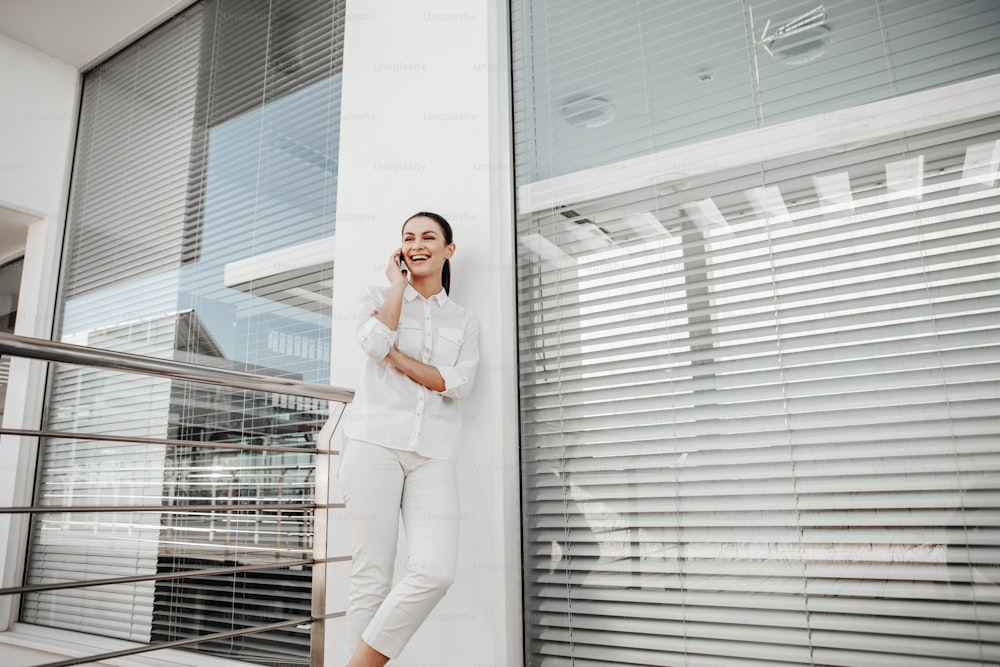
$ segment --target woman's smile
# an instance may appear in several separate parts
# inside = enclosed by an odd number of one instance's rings
[[[401,251],[411,272],[411,282],[414,278],[423,279],[436,279],[455,247],[446,241],[440,225],[432,219],[422,216],[415,216],[404,224]]]

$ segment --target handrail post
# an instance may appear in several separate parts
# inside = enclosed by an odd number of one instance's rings
[[[324,437],[328,429],[325,427],[317,438],[317,450],[315,468],[315,500],[316,506],[313,517],[313,557],[314,563],[312,571],[312,622],[310,630],[310,667],[324,667],[326,624],[328,552],[328,519],[331,488],[332,446],[332,437]],[[339,419],[342,406],[331,406],[328,424],[336,424]]]

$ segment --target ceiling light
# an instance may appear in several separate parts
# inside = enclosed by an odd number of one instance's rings
[[[719,208],[711,198],[708,198],[687,203],[681,206],[682,210],[687,214],[698,227],[703,234],[709,235],[718,230],[726,232],[729,230],[729,226]]]
[[[772,34],[768,34],[771,23],[768,19],[758,43],[774,58],[781,63],[792,65],[801,65],[814,61],[823,55],[831,43],[832,31],[826,24],[827,15],[825,7],[821,5],[814,9],[777,27]]]
[[[821,204],[821,213],[826,214],[843,211],[854,211],[854,205],[848,172],[840,172],[829,174],[812,176],[814,186],[818,193]]]
[[[1000,168],[1000,140],[968,146],[966,152],[962,172],[962,178],[968,184],[984,185],[988,187],[992,187],[997,176],[998,168]]]
[[[772,54],[780,63],[792,65],[801,65],[813,62],[825,54],[831,42],[831,30],[828,26],[822,25],[788,36],[780,38],[771,45]]]
[[[585,129],[594,129],[602,127],[608,124],[614,119],[615,113],[614,105],[605,98],[591,96],[570,101],[561,108],[563,119],[569,124],[575,127]]]
[[[666,229],[653,213],[649,212],[641,212],[625,215],[622,219],[622,223],[636,234],[639,239],[658,238],[663,238],[671,236]]]
[[[518,240],[519,245],[534,256],[536,260],[540,260],[548,264],[553,268],[558,269],[568,268],[576,265],[576,261],[557,246],[539,234],[532,232],[521,236]]]
[[[790,216],[778,186],[770,186],[751,189],[746,191],[747,197],[753,207],[756,214],[765,218],[769,224],[773,225],[790,221]]]
[[[563,221],[559,225],[559,236],[567,239],[569,243],[559,244],[565,246],[571,244],[577,247],[581,247],[584,251],[595,251],[604,250],[615,245],[613,241],[596,225],[588,221],[577,222]]]
[[[923,171],[924,155],[918,157],[887,163],[886,168],[887,187],[891,195],[919,199],[923,196]]]

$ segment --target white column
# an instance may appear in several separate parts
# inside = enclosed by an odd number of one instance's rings
[[[61,238],[61,226],[49,219],[41,219],[29,226],[26,245],[15,334],[48,339],[51,329],[56,273],[50,267],[56,266]],[[16,429],[36,429],[40,424],[47,366],[42,362],[12,357],[2,427]],[[25,506],[31,504],[38,442],[35,438],[0,435],[0,506]],[[18,585],[23,574],[28,524],[26,515],[0,515],[0,538],[6,548],[0,552],[1,586],[6,587]],[[16,599],[7,596],[0,599],[0,631],[7,630],[16,616]]]
[[[355,308],[360,289],[367,283],[383,284],[386,258],[399,244],[401,223],[414,212],[427,209],[444,215],[453,225],[457,250],[452,263],[452,297],[480,315],[482,359],[475,390],[465,405],[464,449],[459,464],[461,492],[459,573],[455,584],[398,660],[406,665],[470,665],[508,667],[521,663],[520,549],[514,260],[506,5],[488,0],[431,0],[409,4],[382,0],[348,0],[347,13],[335,260],[332,384],[355,387],[363,356],[354,341]],[[338,623],[331,623],[326,665],[342,665]],[[344,589],[330,581],[332,592]],[[344,605],[333,599],[327,608]]]
[[[75,68],[0,35],[0,89],[4,89],[4,103],[0,107],[0,207],[22,219],[35,219],[28,225],[15,334],[48,339],[51,332],[70,162],[76,118],[79,75]],[[11,362],[3,424],[7,428],[37,428],[40,423],[45,376],[44,364],[15,358]],[[34,439],[0,435],[0,506],[30,505],[37,443]],[[0,583],[4,588],[20,584],[25,554],[27,520],[23,515],[5,515],[0,517]],[[0,632],[8,630],[16,615],[16,600],[8,596],[0,599]]]

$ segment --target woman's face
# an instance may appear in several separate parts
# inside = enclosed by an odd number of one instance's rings
[[[411,273],[413,277],[428,277],[441,273],[445,260],[450,259],[454,251],[454,244],[446,243],[443,230],[439,224],[430,218],[420,216],[410,219],[404,226],[402,237],[402,252]]]

